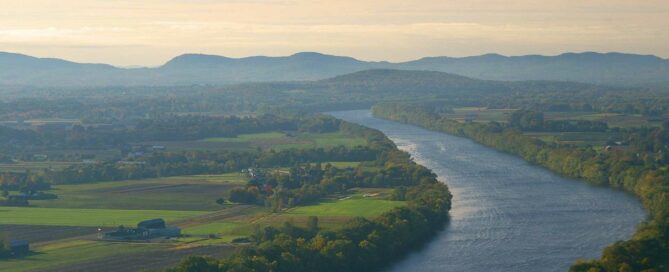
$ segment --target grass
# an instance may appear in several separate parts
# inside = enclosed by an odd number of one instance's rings
[[[16,207],[0,207],[0,224],[46,225],[63,226],[115,227],[121,225],[134,226],[140,221],[155,218],[162,218],[169,222],[172,221],[205,214],[207,212],[193,211],[177,211],[155,210],[129,210],[107,209],[74,209],[52,208]]]
[[[608,132],[525,132],[524,135],[550,143],[556,143],[580,145],[603,146],[609,141],[622,141],[622,136],[620,133]]]
[[[136,252],[144,252],[152,250],[156,250],[166,247],[163,245],[149,244],[112,243],[78,240],[66,241],[59,243],[50,244],[41,248],[34,249],[37,253],[21,259],[13,259],[0,261],[1,270],[6,272],[21,271],[49,268],[51,269],[69,264],[76,263],[119,254],[124,254]]]
[[[645,117],[639,114],[630,114],[608,113],[586,112],[547,112],[545,115],[546,120],[577,120],[600,121],[606,122],[609,127],[629,128],[634,127],[650,127],[661,126],[661,122],[657,121],[652,121]]]
[[[78,163],[72,162],[48,161],[46,162],[28,162],[6,163],[0,163],[0,172],[24,172],[27,170],[35,171],[40,170],[50,169],[55,170],[61,170],[70,166]]]
[[[300,133],[293,136],[298,140],[297,143],[288,143],[271,146],[271,148],[279,150],[298,148],[296,149],[305,148],[329,148],[339,146],[353,147],[358,146],[363,146],[367,144],[365,139],[360,137],[355,137],[339,132],[333,133]]]
[[[243,134],[236,137],[218,137],[192,141],[154,142],[148,142],[143,144],[159,145],[163,145],[169,150],[227,150],[248,151],[258,149],[270,149],[281,150],[295,148],[328,148],[341,145],[351,147],[367,144],[364,138],[349,135],[340,132],[330,133],[314,133],[292,132],[266,132],[264,133]]]
[[[361,162],[343,161],[345,162],[329,162],[323,163],[320,165],[324,166],[328,164],[332,165],[333,167],[340,168],[355,168],[359,166]]]
[[[474,107],[461,107],[459,108],[454,108],[452,113],[447,115],[448,118],[454,120],[461,122],[465,121],[466,117],[470,117],[476,122],[488,122],[492,121],[501,122],[507,122],[509,115],[516,109],[493,109]]]
[[[292,216],[333,216],[356,217],[374,217],[379,215],[396,207],[404,206],[406,202],[400,201],[394,201],[369,198],[359,198],[354,198],[324,202],[317,205],[298,207],[287,212],[287,215]]]
[[[30,201],[32,205],[40,207],[61,208],[127,209],[152,210],[212,211],[226,208],[214,202],[219,198],[226,196],[230,189],[246,183],[247,177],[240,173],[226,173],[228,174],[171,177],[141,180],[118,181],[71,185],[56,185],[50,192],[57,194],[58,199]]]
[[[212,234],[216,235],[219,238],[214,240],[215,243],[228,243],[237,238],[246,237],[252,234],[253,229],[252,224],[245,222],[215,222],[187,228],[183,230],[184,235],[204,236]]]
[[[265,133],[243,134],[236,137],[225,137],[207,138],[202,141],[208,142],[244,142],[259,141],[277,139],[285,138],[287,134],[280,132],[267,132]]]

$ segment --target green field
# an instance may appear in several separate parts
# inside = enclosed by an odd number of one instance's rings
[[[60,170],[77,163],[73,162],[48,161],[46,162],[28,162],[6,163],[0,163],[0,172],[24,172],[27,170],[33,171],[49,169],[54,170]]]
[[[246,134],[239,135],[236,137],[223,137],[209,138],[202,140],[208,142],[246,142],[263,141],[267,141],[286,138],[286,134],[281,132],[268,132],[264,133]]]
[[[270,133],[247,134],[236,137],[228,138],[210,138],[203,140],[209,142],[247,143],[253,147],[270,148],[281,150],[281,149],[300,148],[315,148],[320,147],[324,148],[333,147],[341,145],[351,147],[366,144],[366,140],[360,137],[354,137],[340,132],[332,133],[296,133],[268,132]]]
[[[361,162],[344,161],[346,162],[331,162],[321,163],[322,166],[324,166],[328,164],[332,165],[333,167],[340,168],[354,168],[358,167],[361,163]]]
[[[661,126],[661,121],[648,120],[650,118],[637,114],[602,113],[592,112],[548,112],[544,114],[546,120],[577,120],[598,121],[602,121],[607,123],[609,127],[629,128],[630,127],[652,127]]]
[[[353,197],[348,199],[330,201],[321,203],[317,205],[298,207],[287,212],[286,214],[290,216],[333,216],[356,217],[374,217],[383,213],[396,207],[404,206],[406,202],[400,201],[393,201],[369,198]]]
[[[211,211],[225,208],[215,202],[218,198],[227,196],[227,192],[232,188],[246,183],[247,177],[240,173],[230,173],[219,175],[206,175],[171,177],[141,180],[105,182],[71,185],[56,185],[49,192],[59,195],[57,199],[45,200],[33,200],[30,204],[39,207],[62,208],[87,208],[141,210],[183,210],[187,211],[194,210]]]
[[[549,143],[569,144],[578,145],[605,146],[609,142],[623,141],[621,133],[609,132],[525,132],[524,135]]]
[[[20,259],[13,259],[0,261],[0,267],[3,272],[17,271],[15,272],[47,268],[53,269],[64,265],[116,255],[121,253],[126,254],[136,252],[145,252],[165,248],[166,245],[154,244],[111,243],[90,241],[75,240],[56,243],[36,249],[39,253]]]
[[[147,142],[142,144],[159,145],[163,145],[169,150],[177,151],[182,150],[231,150],[246,151],[258,149],[272,149],[279,150],[295,148],[328,148],[341,145],[351,147],[362,145],[366,145],[366,140],[361,137],[352,136],[341,132],[329,133],[275,132],[268,132],[264,133],[244,134],[235,137],[220,137],[189,141],[175,141]]]
[[[507,122],[509,115],[516,109],[493,109],[474,107],[460,107],[453,109],[453,113],[445,115],[448,118],[460,122],[464,122],[468,118],[475,122],[484,122],[486,123],[491,121],[500,122]]]
[[[0,224],[44,225],[69,226],[112,227],[121,225],[132,226],[143,220],[155,218],[162,218],[169,222],[205,214],[207,212],[195,211],[179,211],[157,210],[130,210],[108,209],[75,209],[53,208],[15,207],[0,207]]]
[[[205,236],[212,234],[216,236],[218,239],[215,240],[216,243],[229,243],[234,239],[242,237],[246,237],[252,234],[253,230],[253,225],[249,223],[237,222],[213,222],[215,223],[210,223],[187,228],[183,230],[184,235]]]

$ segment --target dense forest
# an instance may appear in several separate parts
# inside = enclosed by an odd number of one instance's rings
[[[571,271],[665,271],[669,266],[669,186],[669,173],[664,166],[668,161],[666,144],[669,140],[669,128],[648,128],[628,129],[625,135],[630,147],[623,150],[601,151],[592,146],[588,147],[549,143],[523,135],[522,131],[543,130],[606,130],[605,125],[594,123],[583,123],[576,127],[546,126],[540,112],[527,110],[515,112],[506,123],[491,122],[487,123],[463,123],[448,119],[428,106],[422,107],[400,103],[384,103],[373,107],[373,113],[377,116],[388,119],[417,125],[430,129],[470,138],[482,144],[520,156],[529,161],[543,166],[564,175],[585,180],[594,184],[610,186],[631,192],[638,196],[651,215],[648,221],[641,225],[632,240],[618,242],[605,249],[600,260],[581,261],[571,267]]]

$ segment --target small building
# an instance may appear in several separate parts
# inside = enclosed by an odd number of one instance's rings
[[[162,145],[154,145],[153,147],[152,145],[152,150],[155,151],[162,151],[166,149],[166,147]]]
[[[10,241],[10,250],[12,255],[15,256],[25,256],[29,254],[30,252],[29,242],[26,240],[14,240]]]
[[[137,224],[137,228],[130,228],[120,227],[115,231],[105,233],[99,238],[110,240],[148,240],[158,238],[169,238],[181,236],[181,229],[174,226],[167,226],[164,220],[160,218],[156,219],[153,219],[142,221]]]

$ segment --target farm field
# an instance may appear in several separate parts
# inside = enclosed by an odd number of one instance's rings
[[[59,240],[64,239],[89,235],[94,235],[98,233],[98,227],[84,227],[62,226],[38,225],[4,225],[0,224],[0,234],[4,234],[17,240],[26,240],[33,244]],[[104,231],[109,230],[109,228],[103,228]]]
[[[159,271],[177,265],[184,257],[192,255],[208,256],[216,258],[223,258],[231,254],[235,251],[235,247],[230,245],[185,246],[171,246],[152,248],[146,248],[139,254],[133,250],[123,250],[118,254],[109,255],[61,265],[57,267],[52,267],[41,269],[31,270],[35,272],[85,271],[98,271],[100,267],[105,267],[104,271],[113,272],[142,271]]]
[[[545,112],[545,120],[577,120],[600,121],[606,122],[610,128],[615,128],[644,127],[652,127],[661,126],[661,122],[652,120],[647,117],[637,114],[602,113],[588,112]]]
[[[220,205],[215,203],[216,197],[226,197],[229,189],[246,184],[247,176],[241,173],[226,173],[228,174],[171,177],[141,180],[119,181],[72,185],[56,185],[50,192],[58,195],[59,199],[31,201],[32,207],[0,207],[0,231],[11,235],[17,239],[29,239],[33,254],[26,258],[3,261],[0,265],[6,271],[81,271],[94,270],[103,263],[113,271],[125,271],[129,267],[137,270],[175,265],[182,257],[194,254],[223,257],[234,251],[233,239],[251,236],[257,227],[270,226],[278,227],[288,221],[298,225],[305,225],[310,216],[318,216],[320,227],[324,229],[337,229],[354,217],[374,217],[395,207],[402,206],[405,202],[388,200],[391,190],[379,188],[352,189],[346,194],[334,196],[320,204],[293,208],[274,213],[261,206],[230,204]],[[127,243],[96,240],[99,226],[105,231],[109,231],[120,225],[135,226],[138,222],[152,218],[163,218],[171,225],[182,228],[183,237],[150,243]],[[335,167],[356,167],[360,162],[331,162]]]
[[[639,114],[600,113],[594,112],[544,112],[545,120],[577,120],[600,121],[606,122],[610,128],[616,128],[643,127],[654,127],[661,126],[661,122],[656,120],[652,120]],[[504,123],[507,122],[510,115],[516,109],[490,109],[482,107],[460,107],[453,109],[453,113],[445,115],[450,119],[460,122],[463,122],[468,119],[474,122],[481,122],[486,123],[492,121]]]
[[[24,172],[27,170],[33,171],[49,169],[58,170],[63,169],[69,166],[78,163],[74,162],[52,161],[47,161],[45,162],[27,162],[5,163],[0,163],[0,172]]]
[[[169,222],[190,217],[201,215],[207,213],[202,211],[181,211],[159,210],[131,210],[109,209],[78,209],[56,208],[16,207],[0,207],[0,212],[3,216],[0,219],[0,224],[25,225],[42,225],[65,226],[109,227],[115,227],[121,225],[135,226],[140,221],[152,218],[162,218]]]
[[[337,168],[355,168],[359,166],[362,162],[344,161],[342,162],[329,162],[321,163],[322,166],[324,166],[327,164],[329,164]]]
[[[506,122],[510,114],[516,109],[490,109],[482,107],[460,107],[453,109],[453,113],[445,115],[450,119],[460,122],[464,122],[466,119],[470,119],[475,122],[488,122],[492,121],[501,122]]]
[[[38,207],[63,208],[86,208],[119,209],[181,210],[186,211],[212,211],[225,208],[214,201],[219,198],[227,195],[227,191],[236,186],[245,184],[248,178],[240,173],[228,173],[219,175],[208,175],[169,177],[152,179],[106,182],[71,185],[55,185],[49,192],[59,195],[57,199],[43,200],[32,200],[31,204]]]
[[[607,145],[607,142],[623,141],[621,133],[609,132],[525,132],[524,135],[541,140],[547,143],[569,144],[580,145],[584,145],[603,146]]]
[[[231,150],[246,151],[258,149],[272,149],[279,150],[295,148],[328,148],[341,145],[351,147],[367,144],[365,138],[351,136],[340,132],[332,133],[272,132],[265,133],[243,134],[236,137],[220,137],[189,141],[174,141],[146,142],[141,144],[158,145],[164,146],[169,150]]]
[[[139,252],[144,252],[162,249],[167,245],[157,244],[113,243],[81,240],[71,240],[50,244],[32,249],[37,253],[21,259],[13,259],[1,261],[2,271],[38,271],[41,269],[55,269],[70,264],[121,254],[127,254]]]
[[[393,208],[405,205],[405,203],[401,201],[396,201],[376,199],[371,199],[354,197],[349,199],[335,200],[321,203],[317,205],[298,207],[287,212],[287,216],[300,216],[304,217],[313,216],[331,216],[354,217],[373,217],[378,215]]]
[[[232,216],[222,220],[211,221],[207,223],[184,228],[184,234],[195,236],[188,239],[203,244],[226,242],[252,234],[255,225],[264,226],[280,226],[285,222],[292,222],[298,225],[306,225],[307,219],[312,216],[318,216],[321,228],[332,229],[340,227],[354,217],[365,217],[372,218],[396,207],[405,205],[404,201],[388,201],[389,189],[373,188],[351,190],[352,194],[314,205],[296,207],[277,213],[272,213],[266,210],[256,210],[242,215]],[[218,239],[203,241],[201,238],[211,234],[217,235]]]

